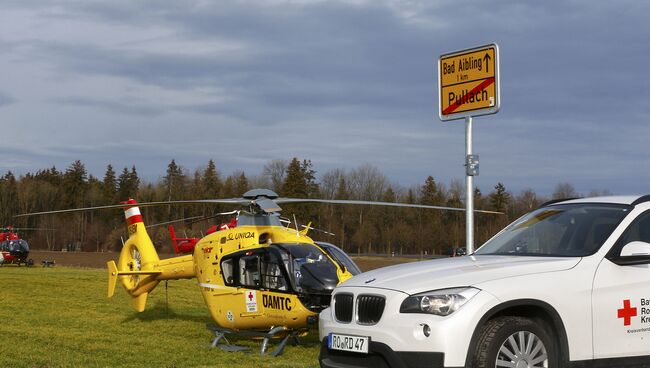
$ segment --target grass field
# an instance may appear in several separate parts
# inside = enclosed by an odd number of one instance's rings
[[[0,270],[0,367],[261,367],[316,367],[319,348],[316,329],[301,340],[302,346],[287,346],[283,355],[276,358],[259,355],[260,342],[240,340],[236,344],[252,347],[251,353],[232,353],[210,348],[212,336],[206,325],[211,321],[195,280],[170,281],[167,289],[168,303],[165,302],[165,283],[161,284],[150,295],[145,313],[138,313],[129,308],[129,299],[120,286],[112,300],[106,297],[107,277],[105,270],[61,267],[47,268],[2,266]]]

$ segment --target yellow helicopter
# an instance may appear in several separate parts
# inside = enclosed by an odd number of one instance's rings
[[[34,213],[25,215],[36,215],[123,207],[129,236],[124,244],[117,262],[108,261],[108,297],[113,296],[117,282],[121,283],[132,298],[132,307],[139,312],[144,311],[148,295],[161,281],[196,278],[208,310],[217,326],[213,328],[215,335],[213,346],[217,346],[222,339],[227,343],[219,346],[227,350],[241,350],[229,342],[226,336],[232,334],[263,338],[262,353],[266,351],[269,339],[275,337],[284,337],[272,354],[279,355],[290,337],[296,338],[306,333],[309,327],[317,324],[319,312],[330,305],[331,292],[337,284],[361,272],[351,258],[340,249],[332,244],[315,241],[306,235],[311,228],[308,224],[303,230],[282,225],[279,204],[304,202],[411,207],[463,211],[459,208],[366,201],[281,198],[272,191],[265,189],[255,189],[245,193],[242,198],[138,203],[132,199],[117,205]],[[238,212],[237,220],[198,240],[191,254],[161,260],[148,234],[139,207],[175,204],[224,204],[222,203],[243,205],[245,209]],[[498,213],[490,211],[475,211],[487,213]]]

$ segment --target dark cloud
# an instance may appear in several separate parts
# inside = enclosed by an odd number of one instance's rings
[[[650,26],[646,20],[650,5],[629,1],[611,3],[580,1],[521,2],[513,0],[495,3],[467,1],[410,2],[372,1],[351,3],[343,1],[303,2],[202,2],[114,1],[65,3],[8,1],[0,7],[7,13],[20,12],[39,24],[58,30],[47,35],[35,29],[19,37],[5,33],[0,45],[7,45],[5,56],[0,56],[0,67],[9,72],[32,68],[10,93],[21,101],[0,118],[27,122],[35,130],[31,139],[53,149],[62,160],[86,159],[100,171],[107,161],[136,163],[143,173],[160,173],[172,157],[192,168],[214,157],[224,170],[258,172],[268,159],[298,157],[311,158],[320,172],[339,167],[351,168],[368,162],[381,168],[392,180],[407,185],[421,183],[429,173],[444,183],[463,176],[463,121],[444,123],[437,120],[436,62],[441,53],[497,41],[501,52],[502,111],[497,115],[475,118],[475,152],[481,155],[481,174],[476,181],[487,192],[499,180],[515,191],[529,187],[549,193],[557,182],[572,182],[578,190],[608,189],[616,193],[646,190],[642,184],[650,175],[637,168],[647,166],[646,144],[649,88],[647,66]],[[58,146],[38,130],[44,123],[68,125],[71,136]],[[127,130],[137,147],[126,148],[119,133]],[[14,101],[10,96],[6,103],[0,93],[0,107]],[[88,88],[79,88],[74,82],[87,81]],[[55,27],[67,23],[67,32]],[[31,157],[27,150],[19,156]]]
[[[107,111],[112,113],[125,114],[130,114],[150,116],[154,117],[165,112],[164,108],[159,106],[158,107],[130,100],[114,101],[80,97],[71,97],[69,98],[55,98],[52,102],[60,106],[65,105],[94,108]]]
[[[6,106],[11,104],[15,102],[15,99],[11,96],[7,94],[0,92],[0,107]]]

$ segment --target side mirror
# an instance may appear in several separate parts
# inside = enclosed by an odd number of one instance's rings
[[[613,262],[619,265],[629,265],[650,264],[650,243],[639,241],[632,241],[624,246],[621,251],[620,256],[615,259],[612,259]]]
[[[620,257],[643,256],[650,256],[650,243],[639,241],[632,241],[624,246],[621,251]]]

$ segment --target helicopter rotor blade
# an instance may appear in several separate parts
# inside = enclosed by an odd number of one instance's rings
[[[189,224],[192,224],[206,220],[209,220],[217,217],[237,214],[241,211],[237,210],[232,210],[234,211],[227,212],[223,212],[208,216],[199,216],[199,219],[194,220],[189,222]]]
[[[205,204],[229,204],[248,205],[252,203],[253,201],[249,199],[235,198],[229,199],[215,199],[193,200],[160,201],[154,202],[144,202],[131,205],[125,204],[121,204],[100,206],[80,208],[59,210],[36,212],[16,215],[13,217],[19,217],[34,216],[50,214],[70,213],[95,210],[112,209],[123,209],[126,207],[148,207],[170,205],[182,205]]]
[[[465,212],[467,209],[462,208],[439,206],[400,203],[392,202],[371,201],[355,200],[336,200],[314,199],[286,198],[278,198],[273,201],[285,204],[297,203],[314,203],[337,204],[360,205],[390,206],[394,207],[411,208],[436,209],[439,210],[458,211]],[[483,210],[475,210],[473,212],[491,214],[505,214],[502,212]]]
[[[133,205],[121,204],[81,208],[38,212],[17,215],[13,217],[20,217],[50,214],[69,213],[83,211],[109,209],[122,209],[133,206],[144,207],[172,205],[189,205],[230,204],[255,207],[262,212],[269,214],[281,211],[279,204],[306,203],[313,203],[357,205],[386,206],[408,208],[417,208],[465,212],[466,208],[461,208],[441,206],[374,201],[354,200],[335,200],[300,198],[278,198],[274,192],[268,190],[258,189],[245,193],[243,198],[217,199],[185,200],[146,202],[138,203]],[[502,212],[483,210],[474,210],[475,213],[496,214],[505,214]]]
[[[177,219],[169,221],[158,223],[145,226],[146,228],[150,228],[160,226],[174,223],[178,222],[182,222],[187,220],[198,219],[196,218],[201,218],[204,216],[192,216],[194,217],[189,217],[185,218]]]

